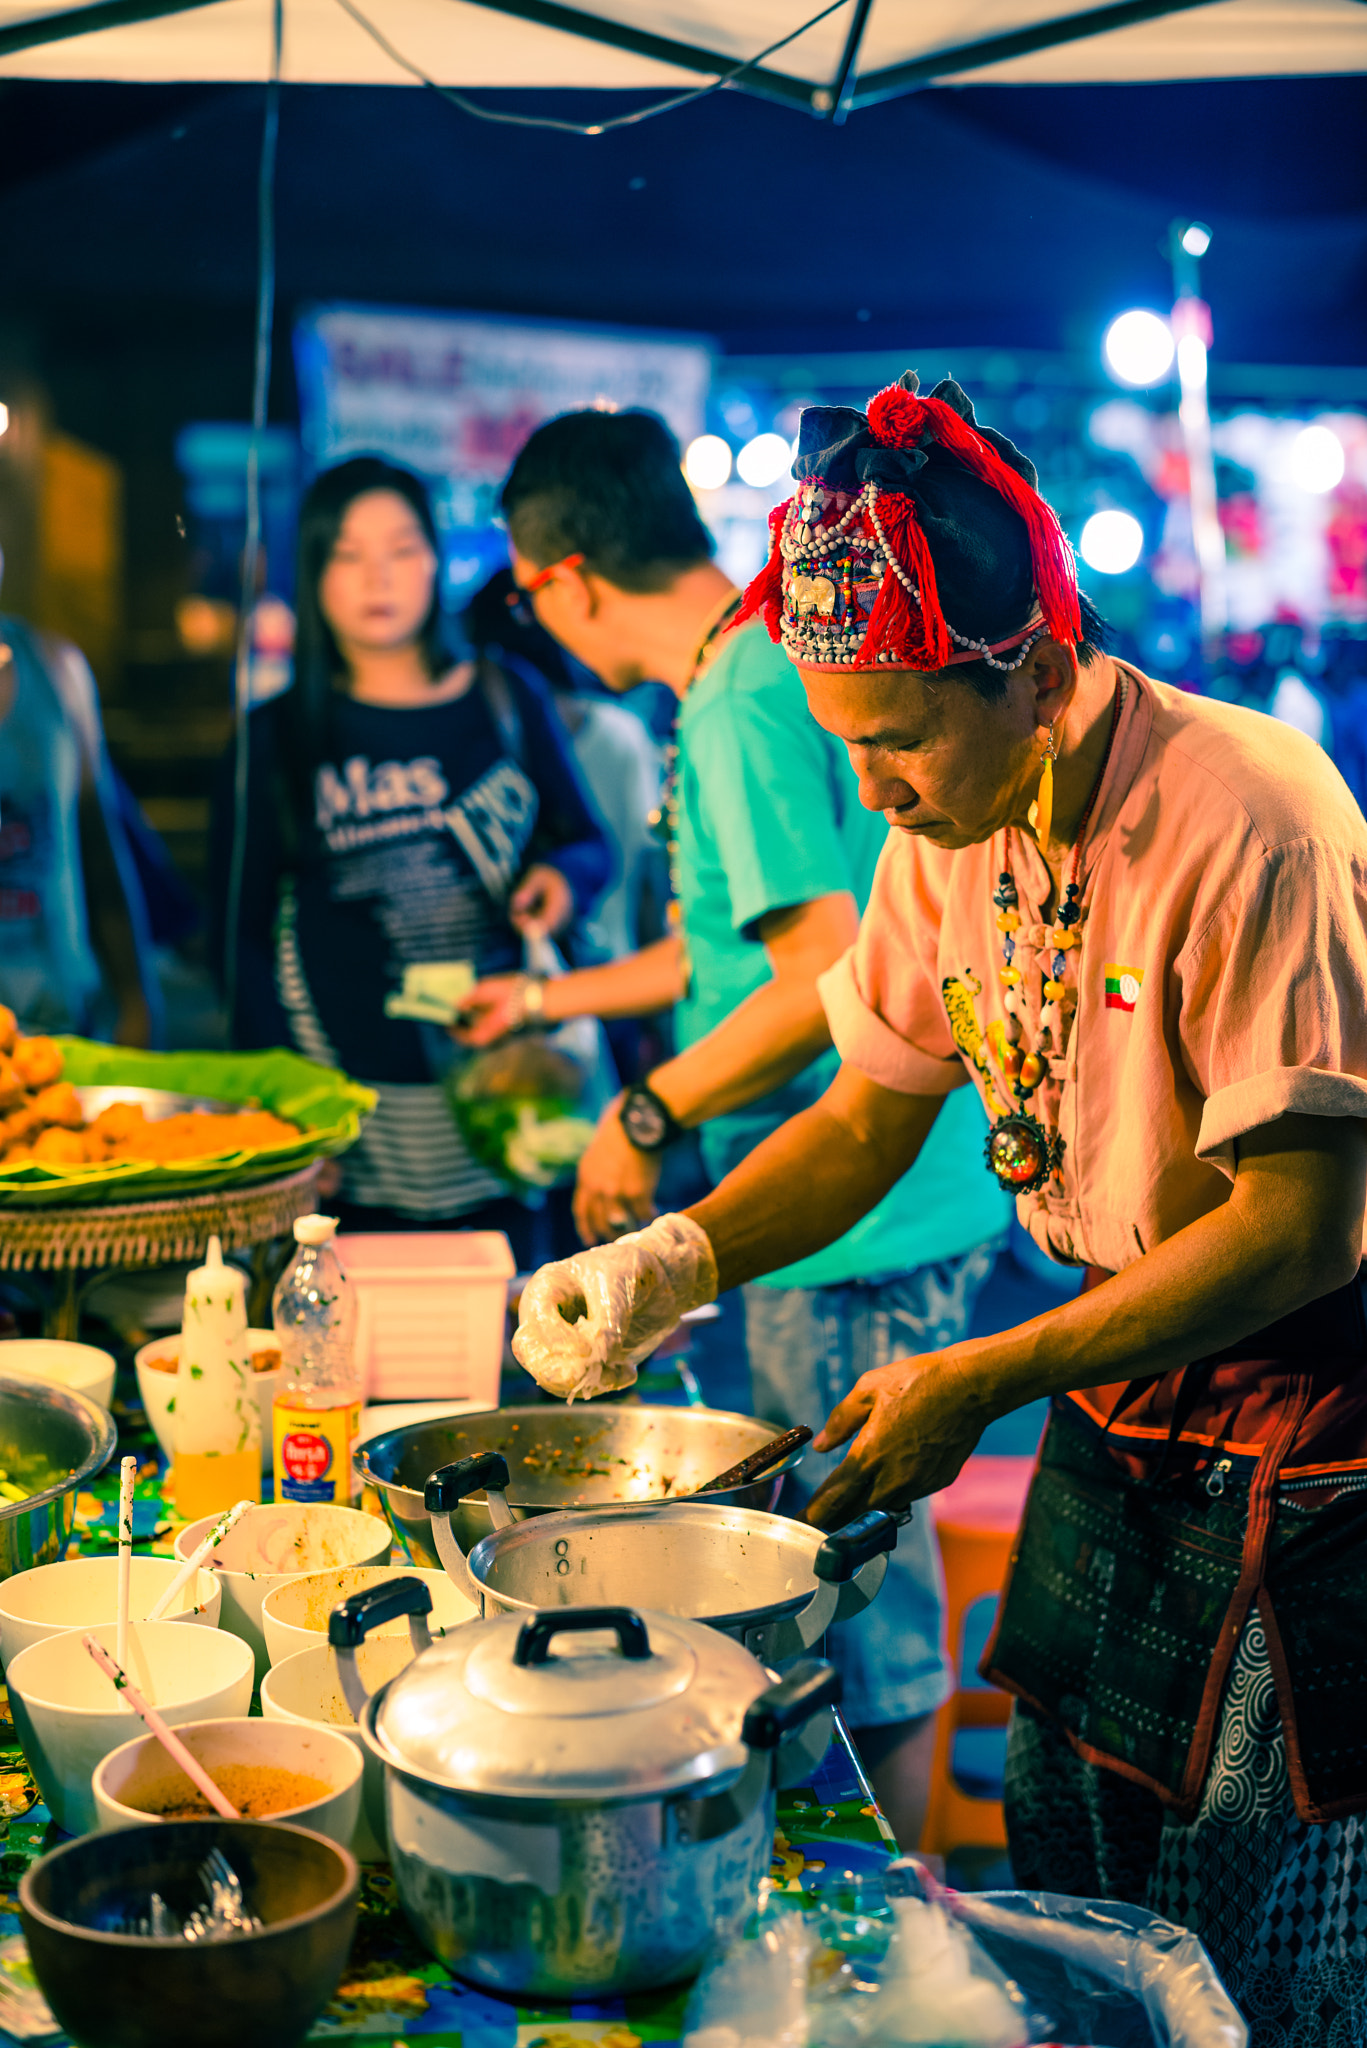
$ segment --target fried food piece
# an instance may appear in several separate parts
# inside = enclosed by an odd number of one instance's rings
[[[84,1114],[74,1086],[68,1082],[58,1081],[40,1090],[31,1097],[30,1107],[42,1124],[63,1127],[69,1130],[80,1130],[84,1123]]]
[[[49,1165],[81,1165],[87,1163],[84,1134],[55,1126],[42,1131],[33,1144],[32,1153],[33,1160]]]
[[[14,1064],[8,1057],[0,1054],[0,1110],[7,1110],[23,1101],[25,1091],[25,1085]]]
[[[33,1156],[31,1148],[27,1143],[13,1142],[0,1151],[0,1165],[9,1168],[30,1162]]]
[[[3,1135],[3,1141],[11,1144],[26,1143],[42,1126],[41,1120],[35,1113],[29,1100],[26,1098],[0,1119],[0,1131]]]
[[[97,1135],[102,1142],[112,1145],[133,1137],[140,1132],[146,1121],[142,1104],[116,1102],[110,1104],[93,1119],[89,1127],[90,1132]]]
[[[0,1003],[0,1054],[8,1055],[11,1051],[18,1035],[17,1019],[13,1010]]]
[[[26,1088],[40,1089],[60,1079],[62,1072],[62,1053],[51,1037],[38,1036],[25,1038],[21,1036],[16,1039],[11,1054],[13,1064]]]

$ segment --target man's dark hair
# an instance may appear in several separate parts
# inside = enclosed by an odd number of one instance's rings
[[[589,570],[629,593],[654,593],[666,589],[685,571],[710,559],[713,545],[682,473],[679,445],[660,417],[641,409],[614,412],[587,410],[558,416],[535,431],[518,456],[502,489],[501,507],[518,553],[541,568],[578,553]]]
[[[995,668],[984,659],[970,663],[957,664],[943,673],[947,679],[964,682],[986,701],[995,701],[1005,694],[1009,679],[1008,672]],[[1085,594],[1079,592],[1082,634],[1074,650],[1078,668],[1086,667],[1107,649],[1110,637],[1108,627]]]

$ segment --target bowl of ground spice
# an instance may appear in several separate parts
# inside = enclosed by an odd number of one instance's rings
[[[320,1726],[235,1717],[184,1723],[175,1732],[245,1820],[289,1822],[315,1831],[346,1847],[350,1842],[360,1813],[362,1764],[356,1745],[342,1734]],[[158,1821],[181,1821],[213,1817],[206,1797],[172,1761],[155,1737],[144,1734],[113,1751],[96,1768],[92,1780],[98,1828],[110,1830]]]

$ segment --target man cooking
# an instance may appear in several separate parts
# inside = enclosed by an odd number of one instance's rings
[[[856,945],[821,984],[842,1067],[824,1097],[769,1138],[696,1208],[537,1277],[524,1296],[518,1354],[532,1370],[577,1349],[625,1371],[656,1342],[665,1318],[844,1232],[914,1161],[947,1094],[971,1080],[993,1120],[987,1160],[1042,1250],[1089,1270],[1079,1299],[1016,1329],[869,1372],[831,1415],[819,1445],[850,1447],[808,1510],[825,1527],[869,1506],[902,1507],[951,1481],[991,1418],[1047,1393],[1053,1411],[986,1669],[1016,1696],[1006,1781],[1016,1880],[1032,1887],[1132,1900],[1187,1924],[1205,1940],[1252,2023],[1255,2043],[1359,2038],[1367,1993],[1367,1877],[1364,1868],[1367,1505],[1367,1344],[1359,1284],[1367,1169],[1367,824],[1320,750],[1260,715],[1183,695],[1105,656],[1056,518],[1036,493],[1033,467],[948,383],[925,399],[910,376],[868,408],[809,408],[770,563],[747,594],[800,671],[813,717],[847,746],[864,802],[893,825]]]
[[[587,410],[548,421],[527,440],[502,491],[517,578],[543,627],[617,691],[655,675],[680,698],[676,753],[664,800],[680,923],[660,942],[617,961],[540,983],[525,975],[488,977],[470,994],[459,1037],[485,1044],[532,1015],[552,1024],[577,1015],[634,1016],[673,1005],[681,1050],[606,1110],[579,1173],[574,1215],[587,1244],[649,1220],[664,1148],[682,1129],[700,1126],[704,1162],[715,1181],[797,1109],[816,1101],[838,1066],[815,981],[851,944],[887,832],[860,804],[842,747],[810,721],[797,674],[760,625],[724,634],[742,596],[716,563],[668,428],[644,412]],[[925,1352],[963,1336],[1010,1210],[976,1168],[986,1128],[978,1104],[961,1095],[943,1119],[906,1188],[894,1189],[846,1240],[745,1290],[746,1340],[755,1412],[782,1425],[818,1420],[867,1370],[909,1348]],[[924,1816],[937,1708],[947,1692],[938,1553],[927,1524],[903,1539],[878,1602],[832,1637],[848,1715],[879,1799],[902,1840],[916,1841]]]

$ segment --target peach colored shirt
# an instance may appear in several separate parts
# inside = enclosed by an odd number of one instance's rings
[[[1306,737],[1264,715],[1188,695],[1121,668],[1126,697],[1082,857],[1083,944],[1069,953],[1065,979],[1079,994],[1068,1044],[1030,1104],[1065,1140],[1061,1180],[1017,1201],[1021,1223],[1054,1259],[1118,1271],[1228,1198],[1238,1137],[1289,1112],[1367,1117],[1367,822],[1328,757]],[[991,898],[1003,865],[1004,836],[957,852],[891,831],[856,945],[819,984],[841,1059],[893,1091],[936,1096],[973,1079],[994,1117],[1011,1101],[989,1048],[992,1025],[1004,1021],[1001,939]],[[1049,872],[1027,834],[1010,834],[1021,919],[1016,964],[1025,971],[1027,1047],[1037,1031]],[[985,1039],[986,1077],[964,1053],[966,1003],[957,995],[958,1046],[942,987],[951,976],[965,984]]]

